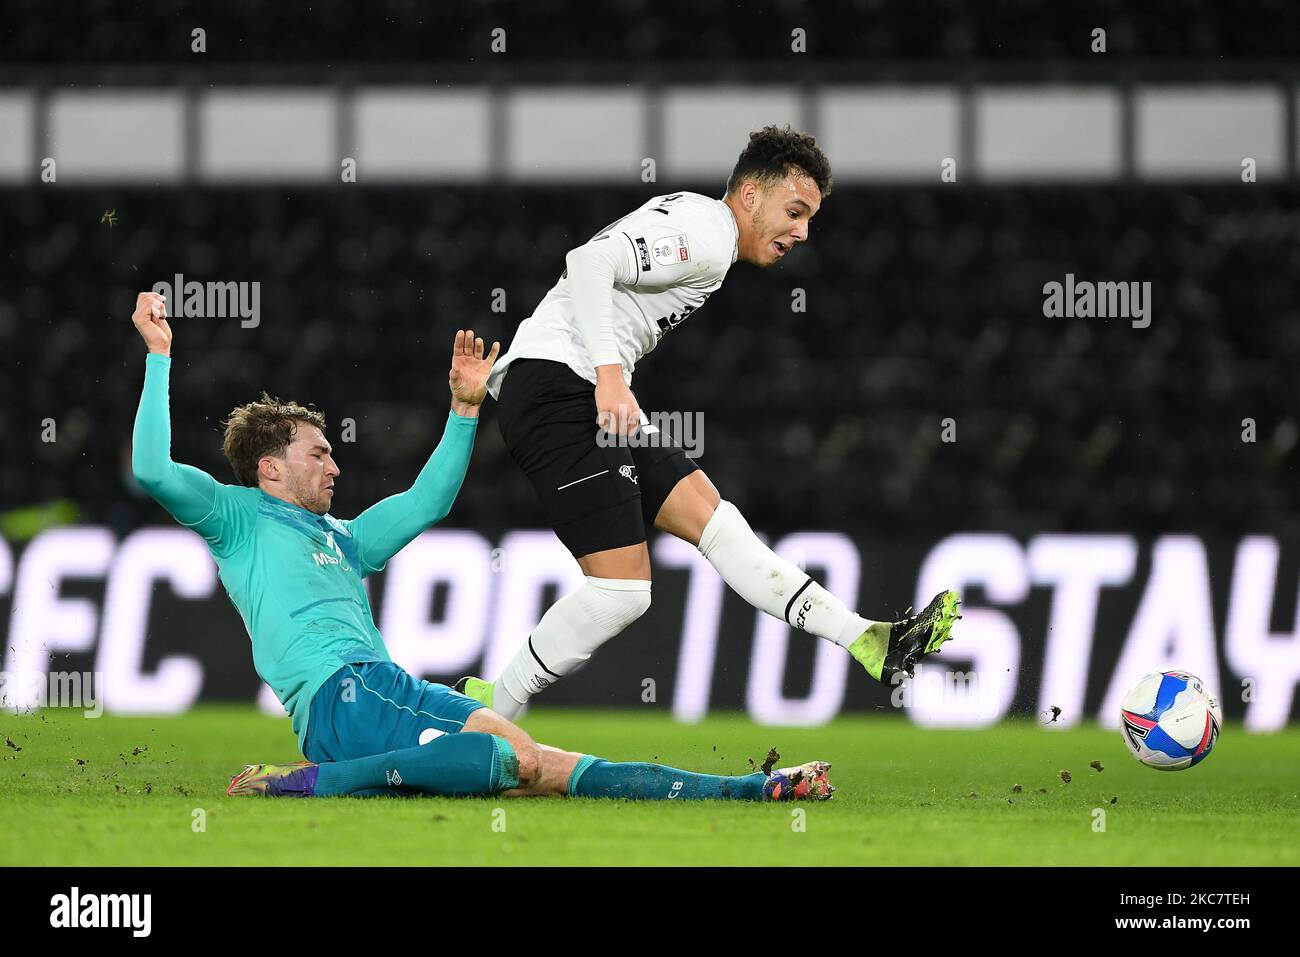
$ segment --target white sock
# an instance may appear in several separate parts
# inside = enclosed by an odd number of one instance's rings
[[[701,535],[699,551],[712,564],[729,586],[753,606],[791,625],[846,648],[875,623],[852,612],[838,599],[796,566],[776,554],[755,535],[743,516],[731,502],[721,501]]]
[[[547,611],[525,644],[507,665],[494,684],[493,710],[507,718],[513,718],[533,696],[589,658],[599,646],[622,631],[649,608],[651,601],[651,581],[606,579],[587,576],[585,585],[556,601]]]

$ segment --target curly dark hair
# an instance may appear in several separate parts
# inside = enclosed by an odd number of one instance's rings
[[[326,427],[325,415],[313,407],[306,407],[292,401],[284,401],[263,392],[259,400],[236,408],[223,423],[225,427],[223,451],[237,479],[245,487],[258,486],[258,463],[264,455],[283,455],[288,445],[292,442],[298,422],[314,425],[324,432]]]
[[[817,185],[823,198],[830,194],[832,182],[830,163],[812,135],[795,131],[788,125],[783,128],[770,125],[750,134],[748,145],[741,154],[727,182],[727,193],[733,192],[745,178],[753,178],[767,186],[779,181],[787,175],[792,167],[808,175]]]

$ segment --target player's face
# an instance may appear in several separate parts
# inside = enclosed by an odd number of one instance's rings
[[[796,172],[759,193],[760,199],[755,208],[751,225],[751,262],[763,267],[772,265],[785,256],[798,243],[806,241],[809,236],[809,223],[820,207],[821,195],[816,183],[808,176]]]
[[[319,427],[298,421],[295,428],[294,437],[286,451],[284,461],[286,489],[298,505],[318,515],[328,513],[334,492],[334,480],[341,472],[332,457],[332,448]]]

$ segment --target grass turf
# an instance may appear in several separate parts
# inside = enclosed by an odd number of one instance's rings
[[[774,744],[789,763],[819,758],[834,762],[831,778],[841,790],[827,804],[680,803],[550,799],[369,799],[277,800],[225,798],[227,780],[246,762],[298,759],[288,724],[245,707],[205,706],[176,718],[81,717],[79,712],[53,711],[23,716],[0,715],[0,865],[755,864],[1300,865],[1300,728],[1258,737],[1228,726],[1215,752],[1201,767],[1167,774],[1142,767],[1129,757],[1117,732],[1091,727],[1054,731],[1015,721],[984,731],[926,731],[897,716],[846,717],[817,729],[762,729],[740,715],[720,715],[694,726],[677,725],[661,713],[535,711],[524,724],[537,740],[618,760],[649,760],[714,773],[743,773]],[[1097,808],[1105,812],[1105,832],[1093,830]],[[807,812],[799,831],[795,807]],[[206,829],[193,826],[200,808]]]

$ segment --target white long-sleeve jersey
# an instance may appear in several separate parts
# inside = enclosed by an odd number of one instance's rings
[[[619,363],[629,386],[637,360],[654,349],[661,337],[697,310],[720,285],[738,253],[738,228],[731,209],[722,201],[686,191],[655,197],[568,254],[568,268],[531,315],[520,324],[508,352],[497,362],[487,384],[495,399],[511,362],[521,358],[542,358],[561,362],[594,385],[597,365]]]

